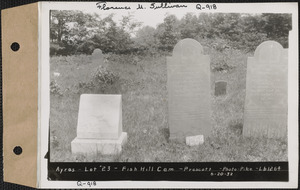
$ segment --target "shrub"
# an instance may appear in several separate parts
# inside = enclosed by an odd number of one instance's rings
[[[89,81],[91,82],[79,82],[78,86],[79,88],[88,89],[93,89],[95,87],[95,83],[94,85],[93,81]]]
[[[115,74],[108,70],[104,67],[100,65],[96,70],[94,74],[93,75],[93,80],[96,82],[94,83],[95,85],[99,84],[104,85],[102,84],[107,85],[111,85],[118,80],[119,77]]]
[[[88,40],[84,42],[78,46],[77,51],[77,52],[87,54],[89,55],[92,54],[94,49],[96,48],[97,44],[95,43],[91,40]]]
[[[232,42],[233,46],[237,47],[235,48],[237,49],[241,49],[245,51],[246,53],[255,51],[256,48],[263,42],[267,40],[268,40],[267,35],[262,33],[246,33],[242,36],[244,37],[239,40],[241,41],[236,42]]]
[[[116,89],[114,89],[115,88],[118,87],[114,84],[118,81],[119,77],[118,75],[108,70],[104,67],[103,66],[99,66],[92,75],[92,78],[87,82],[79,82],[77,86],[77,93],[81,94],[82,93],[103,93],[111,91],[113,88],[115,92],[112,93],[116,93]]]
[[[50,56],[59,55],[65,56],[72,55],[76,54],[77,53],[78,45],[70,40],[68,41],[63,40],[62,42],[58,43],[51,42],[50,45]]]
[[[50,43],[50,56],[57,55],[59,55],[59,53],[63,48],[58,45],[60,44]]]
[[[222,49],[222,52],[221,52],[217,50],[211,50],[211,57],[212,61],[211,68],[212,66],[212,71],[223,72],[227,72],[234,68],[234,66],[232,63],[232,56],[233,56],[235,52],[233,51],[236,51],[230,48],[225,48],[227,49]]]
[[[50,93],[54,95],[62,96],[64,94],[61,92],[61,88],[59,84],[58,86],[58,82],[57,84],[56,80],[54,80],[50,82]]]

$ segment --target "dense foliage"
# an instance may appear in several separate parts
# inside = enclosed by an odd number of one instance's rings
[[[101,19],[98,15],[84,13],[80,11],[63,11],[51,11],[50,30],[50,55],[91,54],[95,48],[100,48],[104,53],[131,54],[152,54],[158,52],[170,52],[178,41],[185,38],[192,38],[197,40],[203,45],[222,51],[227,48],[238,49],[248,52],[253,51],[262,42],[266,40],[275,40],[282,44],[284,48],[288,48],[288,33],[291,29],[291,14],[250,14],[228,13],[203,13],[196,15],[189,13],[185,15],[182,19],[178,19],[175,15],[167,15],[164,19],[163,23],[158,24],[156,28],[148,26],[140,27],[141,23],[134,21],[132,15],[124,16],[120,23],[117,24],[113,19],[113,14]]]

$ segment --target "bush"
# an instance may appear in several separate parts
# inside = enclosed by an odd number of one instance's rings
[[[113,91],[113,93],[117,93],[115,88],[117,88],[117,85],[114,84],[119,80],[119,76],[108,70],[104,67],[103,66],[99,66],[92,75],[92,78],[87,82],[82,82],[82,81],[78,83],[77,88],[78,89],[77,93],[81,94],[82,93],[106,93],[111,91],[112,89]]]
[[[50,43],[50,56],[59,55],[65,56],[72,55],[76,54],[77,50],[77,45],[69,44],[68,45],[66,41],[59,43]]]
[[[97,44],[90,40],[88,40],[84,42],[78,46],[77,51],[79,53],[87,54],[88,55],[92,54],[94,49],[96,49]]]
[[[105,85],[111,85],[115,83],[118,79],[119,77],[115,74],[111,72],[104,67],[100,65],[96,70],[94,74],[93,75],[93,79],[95,83],[93,84],[98,85],[96,84]]]
[[[235,66],[232,62],[232,60],[237,52],[235,51],[238,51],[231,48],[226,48],[221,50],[221,52],[220,52],[217,47],[216,49],[212,49],[210,52],[211,61],[211,65],[212,71],[216,72],[228,72],[234,68]]]
[[[255,51],[256,48],[263,42],[267,40],[268,40],[267,35],[262,33],[246,33],[243,35],[243,39],[242,37],[239,42],[232,42],[233,46],[237,49],[241,49],[245,51],[246,53]]]
[[[62,96],[64,94],[61,92],[61,88],[59,84],[58,86],[58,82],[57,84],[56,80],[54,80],[50,82],[50,93],[54,95]]]
[[[50,43],[50,56],[57,55],[59,55],[59,53],[63,48],[58,45],[60,44]]]
[[[79,82],[78,86],[79,88],[88,89],[93,89],[95,87],[95,83],[94,85],[93,81],[89,81],[91,82]]]

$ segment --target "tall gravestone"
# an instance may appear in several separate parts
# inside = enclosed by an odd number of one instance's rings
[[[168,106],[170,139],[186,140],[187,144],[193,145],[197,142],[196,144],[203,143],[203,136],[205,137],[209,135],[211,131],[211,111],[210,78],[210,61],[209,56],[203,55],[203,49],[200,43],[192,39],[184,39],[178,42],[174,48],[172,57],[167,57],[167,70]]]
[[[92,54],[92,63],[99,64],[103,63],[104,59],[104,57],[102,51],[102,50],[97,48],[96,50],[95,48]]]
[[[122,116],[121,95],[110,95],[88,94],[82,94],[80,98],[80,103],[79,108],[77,128],[77,136],[71,143],[72,153],[95,154],[101,153],[102,154],[116,154],[120,153],[122,149],[122,145],[126,142],[127,138],[127,133],[122,131]]]
[[[248,57],[246,84],[246,94],[244,112],[244,118],[243,135],[247,137],[260,137],[279,138],[287,136],[287,111],[288,107],[287,104],[288,70],[288,59],[287,51],[278,43],[274,41],[266,41],[259,45],[255,51],[254,57]]]

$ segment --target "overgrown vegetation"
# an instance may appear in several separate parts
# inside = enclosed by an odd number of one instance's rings
[[[188,14],[180,20],[173,15],[167,16],[164,21],[155,28],[147,26],[139,28],[140,24],[133,21],[130,16],[124,17],[120,25],[115,23],[112,15],[102,19],[95,15],[85,14],[79,11],[51,11],[51,26],[50,69],[51,75],[50,92],[50,135],[51,161],[92,161],[104,162],[108,161],[133,162],[177,162],[238,161],[287,161],[287,139],[278,139],[244,138],[242,134],[246,81],[246,61],[248,56],[253,56],[253,50],[263,41],[270,39],[280,42],[286,49],[288,45],[288,32],[291,28],[291,19],[289,14],[225,14],[219,13],[209,14],[205,13],[197,15]],[[182,38],[193,38],[200,42],[204,49],[204,54],[209,55],[211,60],[212,129],[213,133],[202,146],[190,147],[183,143],[168,140],[169,126],[168,127],[167,73],[166,56],[170,54],[175,44]],[[71,154],[71,142],[76,136],[77,121],[80,95],[84,94],[122,94],[123,131],[128,132],[128,141],[120,155],[112,156],[99,155],[91,157]],[[225,80],[227,84],[227,95],[218,97],[214,96],[214,81]],[[92,62],[90,53],[96,48],[100,48],[104,54],[104,62],[100,64]]]
[[[135,21],[131,15],[123,16],[122,20],[118,25],[113,19],[113,15],[101,19],[96,13],[92,15],[78,11],[64,11],[51,10],[50,35],[51,40],[50,47],[50,55],[59,55],[90,54],[96,48],[100,48],[104,53],[129,54],[148,55],[163,51],[170,52],[178,41],[185,38],[193,38],[200,42],[204,40],[214,40],[212,45],[217,50],[223,51],[226,48],[238,49],[247,52],[251,52],[262,42],[268,40],[275,40],[282,44],[284,48],[288,48],[288,33],[291,28],[291,14],[273,14],[269,13],[261,14],[218,13],[203,13],[196,15],[190,13],[186,14],[183,18],[179,19],[174,15],[169,15],[164,18],[164,22],[160,24],[155,28],[148,26],[141,27],[141,23]],[[224,42],[221,46],[220,42]]]
[[[190,147],[183,143],[168,141],[168,135],[167,88],[166,61],[165,56],[146,56],[138,60],[136,64],[131,64],[129,57],[111,54],[108,62],[103,66],[112,73],[116,73],[118,79],[114,83],[110,83],[104,88],[99,88],[99,84],[94,83],[90,88],[81,84],[84,82],[88,83],[94,80],[93,74],[99,65],[92,63],[90,55],[85,55],[62,57],[55,56],[51,58],[51,72],[60,72],[60,76],[55,79],[61,88],[63,96],[51,95],[51,113],[50,117],[51,135],[51,161],[95,161],[104,162],[108,161],[125,162],[186,162],[227,161],[287,161],[287,144],[286,139],[281,140],[275,139],[246,138],[242,137],[243,119],[243,110],[245,94],[246,76],[246,58],[254,54],[245,54],[238,50],[221,52],[205,47],[205,54],[209,54],[212,59],[211,70],[212,119],[212,135],[202,146]],[[122,94],[123,131],[128,132],[128,142],[123,148],[122,154],[114,156],[99,155],[91,157],[83,155],[71,155],[71,142],[76,136],[77,121],[80,93],[108,94]],[[227,96],[214,97],[214,83],[218,80],[224,80],[228,82]],[[222,61],[224,53],[229,58],[227,63],[231,67],[226,72],[217,70],[213,71],[215,63]],[[69,60],[75,64],[69,64]]]

